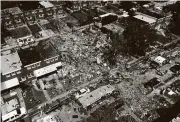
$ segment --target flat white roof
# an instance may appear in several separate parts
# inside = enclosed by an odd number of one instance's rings
[[[40,3],[40,4],[46,8],[53,7],[55,6],[51,3],[47,1],[43,1],[38,3]]]
[[[111,13],[107,13],[99,16],[102,18],[110,15],[112,15],[116,16],[116,14],[112,13]]]
[[[134,18],[141,20],[150,24],[153,23],[157,22],[155,21],[157,20],[150,17],[143,15],[138,14],[140,15],[135,15]]]
[[[126,14],[124,14],[120,16],[124,17],[128,17],[130,15]]]
[[[113,86],[109,85],[105,85],[107,86],[103,86],[93,91],[88,93],[84,96],[78,99],[80,103],[81,103],[84,108],[85,108],[91,105],[100,99],[102,99],[100,98],[108,94],[109,93],[111,93],[115,90]]]
[[[53,72],[57,70],[57,68],[53,65],[49,65],[51,66],[44,67],[34,71],[34,75],[37,77],[39,77],[47,74]]]
[[[2,116],[2,120],[4,121],[16,115],[17,115],[17,111],[15,110],[13,111],[8,113]]]
[[[17,52],[9,54],[5,55],[2,55],[1,58],[1,63],[4,65],[1,65],[1,70],[3,75],[9,74],[9,73],[20,70],[22,65],[20,58]]]
[[[163,57],[159,56],[155,58],[154,61],[159,64],[162,64],[166,59]]]
[[[16,86],[19,85],[19,80],[16,78],[18,77],[11,79],[4,82],[1,82],[1,91],[6,90],[8,89]]]
[[[61,66],[62,64],[63,63],[59,62],[54,64],[38,69],[33,72],[36,77],[39,77],[47,74],[53,72],[57,70],[57,67]]]

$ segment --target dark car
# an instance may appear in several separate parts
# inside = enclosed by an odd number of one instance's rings
[[[179,75],[180,73],[180,64],[176,64],[170,68],[170,72],[171,70],[174,74]]]

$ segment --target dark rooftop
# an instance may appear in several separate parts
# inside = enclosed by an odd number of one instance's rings
[[[28,25],[29,29],[31,30],[33,34],[40,32],[42,30],[38,24],[34,24],[32,25]]]
[[[145,88],[151,87],[152,88],[161,82],[157,80],[159,79],[155,78],[154,78],[152,79],[146,83],[144,85]]]
[[[10,33],[11,33],[13,37],[17,38],[21,38],[27,36],[31,34],[31,32],[27,26],[21,26],[23,27],[19,27],[15,29],[11,30],[10,29]]]
[[[70,14],[78,20],[80,24],[84,24],[88,22],[88,18],[86,14],[80,11],[76,11],[72,13],[73,14]]]
[[[41,56],[40,55],[36,50],[35,48],[30,48],[32,49],[21,49],[19,52],[19,56],[23,65],[25,66],[39,61],[42,60]]]
[[[140,11],[143,13],[156,18],[159,19],[164,17],[165,16],[161,14],[152,10],[143,10],[145,11]]]
[[[18,52],[19,54],[19,56],[23,65],[25,66],[39,61],[52,57],[57,55],[57,53],[53,47],[51,46],[49,42],[40,42],[38,45],[38,46],[30,48],[31,49],[22,49]]]
[[[99,16],[98,11],[95,9],[90,9],[89,10],[85,10],[83,11],[92,17],[96,17]]]
[[[39,3],[39,1],[19,1],[18,4],[20,9],[24,11],[34,10],[39,8],[43,8]]]
[[[109,13],[118,13],[119,11],[119,9],[111,5],[108,5],[101,8],[102,9],[108,12]]]
[[[178,64],[177,64],[173,66],[169,69],[173,72],[176,73],[176,72],[180,72],[180,65]]]

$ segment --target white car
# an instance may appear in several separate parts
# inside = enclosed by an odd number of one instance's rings
[[[76,99],[77,99],[81,97],[90,92],[90,89],[86,87],[76,92],[75,95]]]

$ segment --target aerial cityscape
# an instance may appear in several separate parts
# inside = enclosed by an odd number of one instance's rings
[[[180,2],[175,0],[163,1],[120,1],[116,0],[110,1],[105,0],[93,1],[67,1],[46,1],[41,0],[37,1],[1,1],[1,99],[1,121],[4,122],[180,122]]]

